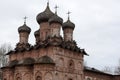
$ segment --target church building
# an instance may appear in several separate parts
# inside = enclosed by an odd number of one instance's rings
[[[84,76],[83,71],[83,61],[84,55],[87,55],[84,49],[80,49],[77,45],[77,44],[73,38],[73,33],[75,26],[75,24],[70,20],[69,15],[67,21],[63,23],[63,19],[57,15],[57,10],[54,14],[50,9],[49,7],[49,3],[47,3],[47,6],[45,10],[37,15],[36,19],[40,27],[37,31],[34,32],[34,35],[36,40],[36,44],[33,46],[28,42],[30,31],[31,33],[31,28],[27,26],[26,22],[24,22],[24,24],[18,28],[19,37],[19,41],[16,46],[16,48],[12,51],[6,54],[9,55],[9,60],[8,64],[4,67],[2,68],[3,74],[3,80],[83,80]],[[61,28],[63,31],[63,38],[60,34],[61,32]]]
[[[78,48],[76,41],[73,38],[73,33],[75,26],[75,24],[70,20],[69,15],[70,12],[68,12],[68,18],[66,22],[65,21],[64,23],[62,18],[58,16],[57,11],[53,12],[50,10],[49,3],[47,3],[46,9],[42,12],[39,13],[36,17],[37,22],[39,25],[40,26],[39,29],[34,32],[35,42],[36,40],[35,45],[31,45],[28,41],[29,39],[29,35],[31,31],[31,29],[28,25],[27,27],[26,20],[23,25],[18,28],[19,37],[19,41],[16,45],[15,49],[7,53],[8,56],[9,54],[9,61],[7,65],[3,67],[2,68],[2,80],[120,80],[120,76],[118,75],[115,76],[115,75],[105,73],[93,68],[86,67],[85,68],[83,64],[84,60],[84,56],[87,55],[87,54],[83,48],[82,50],[79,46]],[[63,32],[63,38],[61,35],[61,29]]]

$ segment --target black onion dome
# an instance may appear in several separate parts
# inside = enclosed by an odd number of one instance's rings
[[[46,22],[55,14],[50,10],[49,5],[50,4],[48,4],[45,10],[45,11],[42,12],[37,15],[36,19],[39,24],[42,22]]]
[[[56,23],[60,23],[62,26],[63,20],[63,19],[56,15],[52,16],[49,20],[49,22],[50,24],[55,22]]]
[[[68,19],[66,22],[64,22],[62,26],[64,26],[61,28],[66,29],[64,28],[69,28],[74,29],[75,28],[75,24],[73,23]]]
[[[19,34],[21,32],[26,32],[30,33],[31,32],[31,28],[29,27],[24,23],[24,25],[19,27],[18,30]]]
[[[35,37],[36,36],[39,36],[40,35],[39,31],[41,30],[38,30],[34,32]]]
[[[37,59],[36,63],[45,64],[55,64],[53,60],[54,59],[52,59],[46,55],[47,56],[43,56]]]

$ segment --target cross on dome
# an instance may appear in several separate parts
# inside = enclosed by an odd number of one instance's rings
[[[57,14],[57,8],[59,8],[56,4],[55,9],[55,14]]]
[[[47,6],[49,6],[49,0],[47,2]]]
[[[68,11],[67,15],[68,13],[68,21],[70,18],[70,13],[72,12]]]
[[[26,19],[29,18],[25,16],[24,19],[24,24],[26,24]]]

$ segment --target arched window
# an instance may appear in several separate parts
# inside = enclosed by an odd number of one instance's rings
[[[71,78],[67,79],[70,80],[74,80]]]
[[[17,77],[16,80],[21,80],[21,78],[19,77]]]
[[[71,59],[68,63],[68,67],[72,69],[74,69],[74,61],[72,60]]]
[[[36,80],[42,80],[42,79],[39,75],[38,77],[37,75]]]

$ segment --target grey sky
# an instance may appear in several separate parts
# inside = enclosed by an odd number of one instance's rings
[[[72,12],[70,17],[71,21],[75,23],[76,27],[74,31],[74,38],[77,42],[78,44],[81,48],[85,48],[86,52],[91,56],[85,57],[85,61],[86,60],[88,65],[92,67],[102,68],[109,65],[110,67],[114,67],[118,63],[118,59],[120,58],[119,48],[120,50],[120,36],[119,38],[120,30],[120,0],[50,0],[50,7],[53,12],[56,10],[54,8],[56,4],[59,6],[58,13],[58,15],[62,17],[66,22],[67,18],[67,14],[66,14],[68,10],[71,12]],[[29,41],[32,44],[34,44],[34,37],[33,32],[39,28],[39,27],[36,21],[36,15],[45,9],[46,7],[47,0],[0,0],[0,34],[1,38],[0,40],[0,44],[5,43],[11,43],[14,47],[19,40],[19,36],[17,30],[19,26],[23,25],[23,17],[26,16],[28,17],[27,22],[27,24],[32,30]]]

